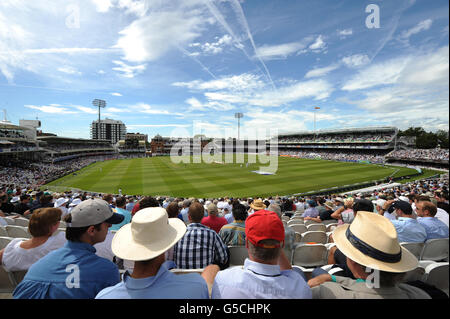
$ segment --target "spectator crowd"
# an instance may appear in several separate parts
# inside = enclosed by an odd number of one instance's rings
[[[120,299],[137,298],[216,299],[283,298],[297,299],[350,298],[431,298],[427,287],[418,287],[401,281],[403,274],[416,268],[419,261],[413,255],[400,246],[400,242],[424,242],[431,239],[449,237],[449,184],[447,174],[439,178],[412,182],[392,188],[360,193],[355,196],[339,195],[298,197],[236,198],[182,198],[63,192],[55,193],[37,188],[21,187],[13,183],[0,187],[0,224],[5,225],[5,217],[14,218],[23,217],[29,219],[30,240],[15,239],[0,251],[0,263],[10,271],[27,270],[27,274],[14,290],[13,297],[19,299],[74,298]],[[303,219],[319,222],[334,220],[337,225],[330,237],[335,246],[330,250],[329,264],[342,267],[343,275],[335,276],[320,268],[313,270],[311,278],[307,278],[301,268],[293,266],[284,249],[295,247],[295,233],[283,220],[285,216],[290,217],[296,212],[303,212]],[[249,255],[242,266],[230,267],[230,246],[244,246]],[[365,273],[364,265],[379,270],[381,290],[369,287],[364,283],[370,274]],[[173,269],[196,270],[201,269],[201,273],[192,273],[181,276],[174,275]],[[62,233],[60,228],[62,222],[66,227]],[[36,170],[46,170],[45,165]]]

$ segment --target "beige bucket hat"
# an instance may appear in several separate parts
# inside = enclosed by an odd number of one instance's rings
[[[259,210],[265,209],[266,207],[266,206],[262,200],[261,199],[257,199],[253,201],[250,205],[250,207],[256,211]]]
[[[112,241],[112,250],[115,255],[122,259],[134,261],[142,261],[151,259],[156,257],[168,250],[173,246],[182,238],[186,231],[186,227],[183,221],[178,218],[169,218],[165,209],[160,207],[152,207],[139,210],[133,217],[131,223],[123,226],[116,233]]]
[[[391,222],[383,216],[371,212],[359,211],[354,220],[350,225],[342,225],[336,228],[332,235],[338,249],[346,256],[361,265],[382,271],[397,273],[406,272],[415,269],[418,265],[418,261],[416,257],[406,249],[400,246],[395,228]]]

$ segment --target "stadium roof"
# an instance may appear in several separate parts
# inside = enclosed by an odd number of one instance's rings
[[[36,138],[40,141],[67,141],[92,143],[96,142],[105,143],[111,143],[111,141],[107,140],[86,139],[78,138],[72,138],[53,136],[39,136]]]
[[[4,121],[0,121],[0,129],[8,129],[25,130],[30,130],[30,128],[21,126],[15,125],[10,122]]]
[[[398,131],[398,127],[388,126],[383,126],[378,127],[374,127],[354,128],[332,129],[330,130],[317,130],[316,132],[312,131],[304,131],[294,132],[282,133],[277,136],[280,136],[304,135],[310,135],[317,134],[315,135],[324,134],[338,134],[342,133],[359,132],[366,132],[387,131]]]

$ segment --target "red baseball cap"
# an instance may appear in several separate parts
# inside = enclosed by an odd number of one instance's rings
[[[254,245],[265,248],[275,248],[281,245],[271,246],[264,245],[259,243],[260,241],[268,239],[272,239],[280,242],[280,245],[284,240],[285,236],[285,232],[283,224],[281,220],[275,212],[264,210],[259,210],[252,214],[246,219],[245,226],[245,231],[247,239]]]

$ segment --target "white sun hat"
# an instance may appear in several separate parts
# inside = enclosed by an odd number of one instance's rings
[[[83,201],[79,198],[77,198],[73,200],[69,205],[71,207],[73,207],[78,205]]]
[[[339,226],[333,231],[332,235],[338,249],[347,257],[359,264],[365,266],[382,271],[397,273],[406,272],[417,268],[418,264],[417,258],[405,248],[399,244],[396,230],[391,221],[383,216],[370,212],[358,211],[353,223]]]
[[[69,199],[67,198],[58,198],[54,204],[55,209],[56,208],[60,207],[69,201]]]
[[[168,250],[178,242],[182,238],[186,231],[186,225],[178,218],[169,218],[166,210],[160,207],[153,207],[140,210],[133,217],[131,223],[124,225],[118,230],[113,239],[111,248],[114,254],[118,257],[125,260],[138,261],[150,260],[162,254]]]

